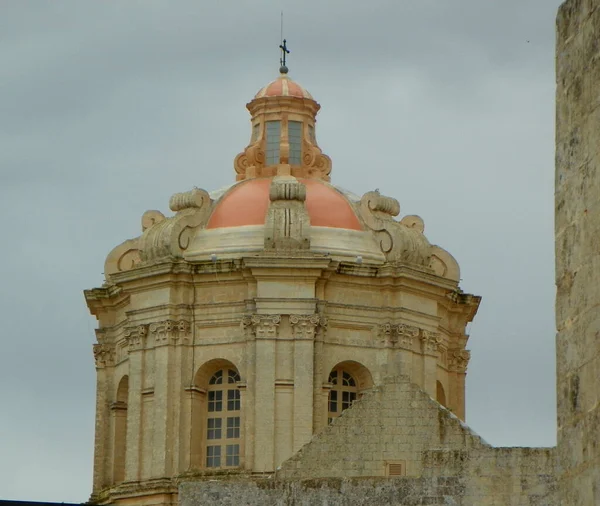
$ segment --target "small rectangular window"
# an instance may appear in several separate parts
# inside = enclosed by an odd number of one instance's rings
[[[239,466],[239,444],[235,444],[231,445],[226,445],[226,466]]]
[[[210,468],[211,467],[221,467],[221,446],[207,446],[207,457],[206,466]]]
[[[315,134],[315,130],[313,125],[308,125],[308,136],[310,141],[314,144],[316,144]]]
[[[232,439],[236,439],[240,437],[240,417],[227,417],[227,438]]]
[[[228,400],[227,405],[227,411],[240,411],[240,390],[228,390],[227,393]]]
[[[301,164],[302,158],[302,122],[294,121],[288,121],[288,139],[290,147],[289,158],[289,163],[298,165]]]
[[[208,391],[208,412],[217,412],[222,411],[222,397],[223,391]]]
[[[207,439],[221,439],[222,435],[221,429],[222,429],[222,418],[209,418],[207,426]]]
[[[280,164],[280,149],[281,127],[281,121],[268,121],[266,124],[266,164],[269,165]]]

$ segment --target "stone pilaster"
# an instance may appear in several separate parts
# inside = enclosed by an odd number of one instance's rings
[[[423,356],[423,388],[432,398],[436,399],[437,389],[437,373],[438,351],[438,346],[440,341],[440,337],[439,333],[425,330],[423,330],[420,337]]]
[[[272,472],[275,468],[274,430],[275,422],[275,386],[276,374],[275,365],[276,341],[281,320],[279,315],[261,315],[246,317],[243,324],[255,335],[255,369],[254,388],[255,392],[260,392],[260,397],[255,394],[254,417],[254,460],[252,468],[256,472]]]
[[[141,464],[140,460],[143,430],[142,417],[143,359],[143,351],[147,335],[147,325],[139,325],[139,326],[128,328],[125,333],[128,343],[129,355],[129,386],[128,409],[126,465],[125,466],[125,481],[138,481],[141,476]]]

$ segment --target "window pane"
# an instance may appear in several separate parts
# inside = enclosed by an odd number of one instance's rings
[[[239,444],[235,444],[233,445],[226,445],[226,466],[239,466]]]
[[[315,131],[314,126],[310,125],[308,125],[308,136],[312,143],[315,143],[316,139],[315,138]]]
[[[337,383],[337,371],[332,371],[329,376],[329,383],[336,385]]]
[[[347,372],[343,372],[343,385],[346,386],[356,386],[354,378],[349,374]]]
[[[212,376],[209,382],[209,384],[222,384],[222,380],[223,372],[222,370],[219,370]]]
[[[240,417],[227,417],[227,438],[235,439],[240,437]]]
[[[208,391],[208,412],[215,412],[222,411],[222,396],[223,392],[220,390],[215,391]]]
[[[222,439],[222,434],[221,430],[222,428],[222,418],[209,418],[207,426],[207,439]]]
[[[289,158],[289,164],[301,164],[301,156],[302,152],[301,148],[302,144],[302,123],[297,121],[288,121],[288,139],[290,147]]]
[[[221,463],[221,446],[207,446],[207,458],[206,467],[220,467]]]
[[[345,391],[343,392],[342,393],[342,409],[344,410],[351,406],[352,402],[354,401],[356,397],[356,393],[354,392],[349,392]]]
[[[227,408],[228,411],[240,411],[240,390],[228,390],[227,395],[228,399]]]
[[[329,396],[329,412],[333,413],[337,412],[337,406],[338,392],[334,390],[331,390]]]
[[[240,381],[240,377],[238,373],[236,371],[230,370],[228,372],[228,383],[232,384],[237,382]]]
[[[268,121],[266,124],[266,165],[272,165],[280,163],[280,148],[281,126],[280,121]]]

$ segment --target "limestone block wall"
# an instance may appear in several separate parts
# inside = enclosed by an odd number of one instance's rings
[[[459,504],[530,504],[547,496],[553,490],[555,467],[555,451],[549,448],[495,448],[486,443],[470,429],[406,378],[399,377],[386,380],[385,384],[373,390],[335,421],[333,425],[316,436],[294,456],[283,464],[277,474],[277,479],[287,480],[382,477],[398,473],[415,479],[423,486],[431,486],[442,478],[457,478],[452,482],[461,483],[459,496],[466,500]]]
[[[600,378],[600,314],[598,307],[600,296],[600,109],[600,0],[568,0],[560,7],[557,20],[556,162],[555,201],[556,264],[557,382],[559,503],[572,506],[600,504]]]

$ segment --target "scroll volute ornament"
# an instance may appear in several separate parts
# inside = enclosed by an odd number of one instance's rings
[[[400,262],[428,266],[431,254],[431,245],[423,234],[424,228],[423,220],[419,217],[414,215],[406,216],[399,222],[394,219],[400,212],[399,202],[394,198],[383,196],[377,190],[365,193],[360,202],[360,210],[361,216],[367,226],[372,230],[381,249],[389,262]]]
[[[292,171],[292,175],[298,177],[317,178],[329,182],[332,165],[330,157],[322,153],[322,150],[316,145],[303,139],[302,158],[302,166],[298,169]]]
[[[260,177],[265,161],[264,140],[261,139],[251,144],[241,153],[237,155],[234,161],[234,169],[236,173],[236,181],[239,181],[254,177]]]

